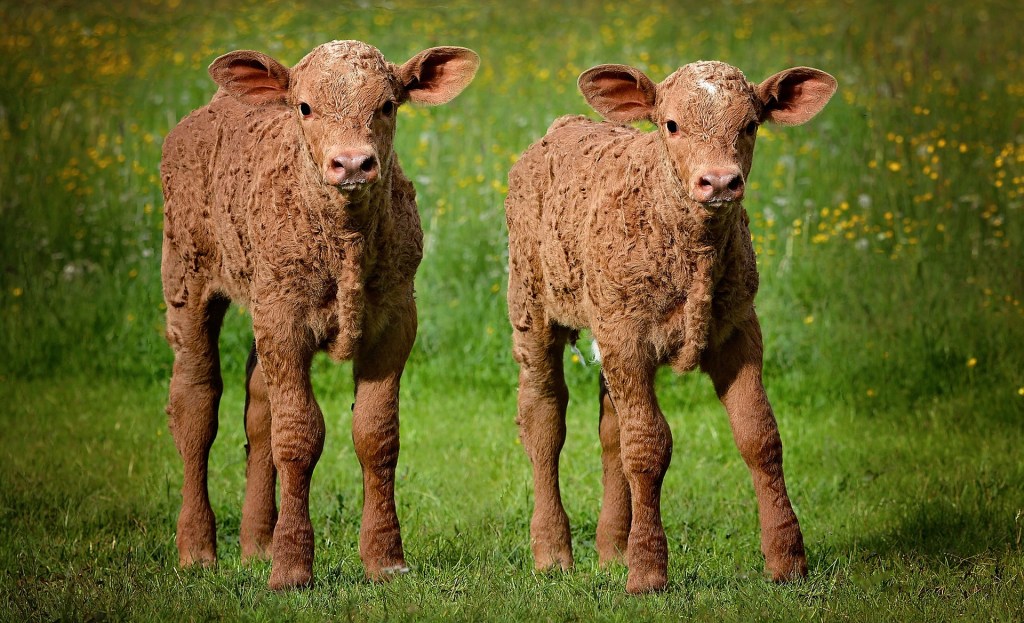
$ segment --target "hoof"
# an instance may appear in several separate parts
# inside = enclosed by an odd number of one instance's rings
[[[177,546],[179,553],[179,563],[182,568],[197,567],[210,567],[215,565],[217,561],[216,547],[214,537],[210,534],[197,535],[193,534],[184,534],[177,540]]]
[[[546,571],[560,569],[564,571],[571,569],[575,563],[572,552],[572,539],[569,526],[568,517],[561,510],[553,515],[537,514],[536,508],[530,527],[530,545],[536,571]]]
[[[217,562],[215,553],[211,550],[206,550],[182,552],[179,556],[179,563],[182,568],[189,568],[193,567],[200,568],[209,568],[215,566]]]
[[[574,565],[574,559],[570,547],[566,546],[558,547],[546,547],[535,544],[533,551],[535,566],[535,570],[543,572],[554,570],[569,571]]]
[[[636,572],[630,570],[627,578],[626,591],[631,594],[640,594],[664,591],[667,586],[667,575],[665,571],[658,570],[654,570],[642,572]]]
[[[271,571],[271,576],[268,585],[271,590],[278,591],[306,588],[312,585],[312,573],[311,569],[298,567],[289,569],[284,569],[274,564]]]
[[[179,563],[182,568],[195,567],[210,567],[217,563],[216,528],[212,513],[187,513],[183,509],[178,521],[175,541],[179,556]]]
[[[273,542],[273,525],[268,529],[254,529],[248,528],[244,523],[240,534],[241,554],[242,562],[247,563],[252,561],[267,560],[272,560]]]
[[[773,582],[782,583],[798,580],[806,577],[808,572],[806,558],[802,556],[791,558],[785,561],[780,561],[773,565],[766,565],[766,572],[770,577]]]
[[[265,544],[242,542],[241,553],[241,561],[244,566],[252,563],[272,560],[272,541],[268,540]]]
[[[607,544],[599,543],[597,547],[599,558],[599,568],[605,568],[622,564],[626,564],[626,542],[624,541],[620,544]]]

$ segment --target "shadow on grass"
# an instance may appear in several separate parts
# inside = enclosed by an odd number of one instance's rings
[[[965,509],[947,500],[927,500],[912,505],[896,522],[892,528],[865,535],[863,539],[855,539],[851,546],[839,547],[848,551],[856,550],[883,557],[896,555],[915,556],[937,561],[964,560],[988,554],[1000,554],[1015,550],[1020,553],[1024,517],[1019,509],[1014,512],[1011,491],[988,505]]]

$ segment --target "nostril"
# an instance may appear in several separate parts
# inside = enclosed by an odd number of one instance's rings
[[[370,172],[376,168],[376,160],[374,156],[369,156],[364,160],[362,162],[359,168],[364,172]]]
[[[698,186],[702,189],[707,190],[714,190],[714,185],[711,180],[706,177],[701,177],[698,182]]]
[[[743,187],[743,182],[741,177],[737,175],[732,177],[727,184],[727,188],[732,191],[736,191]]]

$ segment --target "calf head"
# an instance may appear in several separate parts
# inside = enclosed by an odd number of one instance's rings
[[[223,90],[245,103],[255,106],[276,106],[290,108],[315,166],[320,170],[324,182],[347,194],[369,188],[384,173],[390,170],[397,107],[407,101],[435,105],[449,102],[471,82],[479,65],[479,58],[473,51],[458,47],[437,47],[424,50],[400,66],[388,62],[376,48],[358,41],[334,41],[317,47],[290,69],[263,53],[245,50],[232,52],[217,58],[209,68],[210,75]]]
[[[685,65],[656,85],[640,70],[624,65],[600,65],[584,72],[579,79],[579,88],[590,105],[608,120],[621,123],[648,120],[656,124],[669,162],[685,191],[691,199],[708,207],[727,205],[741,201],[751,166],[757,129],[764,121],[793,126],[808,121],[822,109],[836,90],[837,84],[831,75],[813,68],[797,67],[776,73],[759,84],[750,83],[738,69],[722,62],[703,61]]]

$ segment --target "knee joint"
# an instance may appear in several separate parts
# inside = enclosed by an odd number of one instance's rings
[[[670,439],[645,440],[639,447],[631,448],[631,452],[624,452],[622,456],[623,470],[627,476],[640,477],[650,477],[658,479],[664,476],[670,464],[672,451],[672,443]]]
[[[737,439],[737,444],[742,457],[749,466],[766,470],[782,462],[782,446],[780,437],[776,435],[760,436],[752,435],[742,440]]]
[[[284,447],[274,447],[272,451],[274,464],[279,471],[289,471],[303,473],[311,473],[317,462],[321,453],[312,443],[307,446],[291,445]]]

